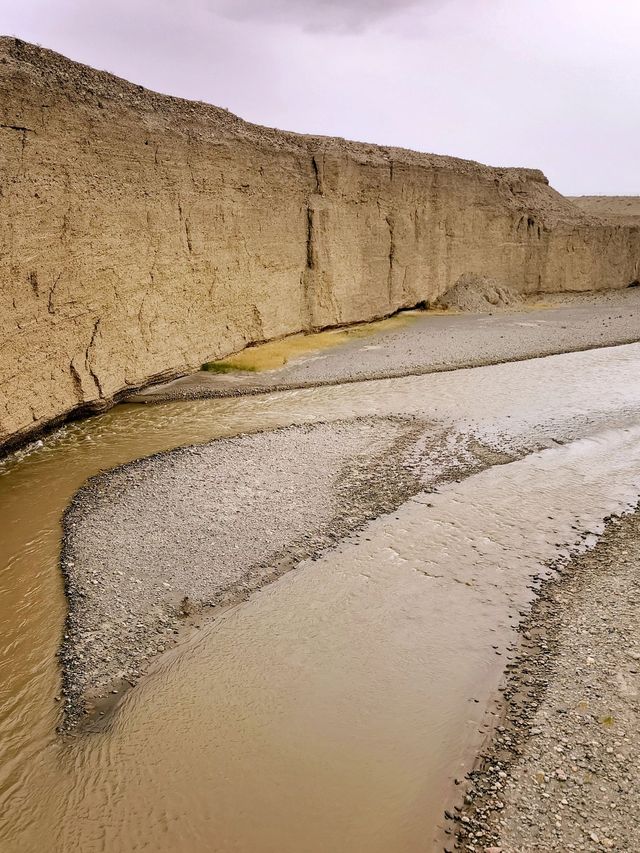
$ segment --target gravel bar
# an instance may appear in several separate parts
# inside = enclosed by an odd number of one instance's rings
[[[82,717],[105,713],[142,674],[152,658],[174,645],[181,628],[197,621],[202,610],[233,604],[303,560],[316,555],[370,519],[394,509],[421,488],[414,447],[430,427],[419,419],[389,417],[292,427],[213,441],[207,445],[186,447],[142,459],[93,477],[77,492],[64,517],[61,562],[70,607],[60,654],[63,672],[64,716],[62,730],[70,730]]]
[[[396,378],[523,360],[556,354],[635,342],[640,340],[640,287],[621,290],[570,295],[536,294],[535,298],[545,303],[545,309],[530,305],[526,311],[500,310],[486,314],[417,312],[406,325],[391,331],[374,331],[369,335],[289,361],[283,367],[257,373],[236,371],[222,375],[203,371],[130,395],[126,402],[153,403],[173,400],[240,396],[385,378]]]
[[[443,849],[512,853],[539,851],[640,851],[637,819],[640,814],[640,744],[637,736],[640,722],[640,510],[609,522],[605,532],[592,549],[559,566],[557,579],[548,583],[521,627],[522,642],[502,688],[503,700],[489,715],[492,735],[471,777],[461,807],[447,814],[450,843]]]

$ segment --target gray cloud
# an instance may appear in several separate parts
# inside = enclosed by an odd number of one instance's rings
[[[266,0],[223,0],[219,7],[224,14],[233,20],[258,21],[272,23],[290,23],[310,32],[363,32],[381,19],[392,17],[415,6],[433,6],[439,4],[440,0]]]

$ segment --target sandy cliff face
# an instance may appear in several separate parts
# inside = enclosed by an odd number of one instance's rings
[[[484,275],[522,291],[623,287],[639,276],[640,228],[606,223],[583,211],[551,189],[540,171],[492,168],[470,162],[326,138],[312,138],[254,126],[216,107],[164,97],[26,43],[0,38],[0,347],[0,444],[5,446],[76,410],[101,408],[122,392],[158,377],[188,371],[208,359],[237,350],[248,343],[311,328],[374,318],[437,296],[466,274]]]

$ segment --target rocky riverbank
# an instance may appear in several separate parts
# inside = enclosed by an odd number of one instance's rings
[[[220,363],[221,373],[202,371],[165,384],[152,386],[127,398],[129,402],[150,403],[172,400],[246,395],[383,378],[396,378],[527,359],[636,341],[640,336],[640,288],[581,294],[536,294],[503,310],[487,302],[485,314],[414,312],[403,323],[357,327],[328,350],[326,337],[321,335],[315,352],[311,335],[307,341],[306,351],[301,357],[298,338],[292,339],[287,362],[274,369],[263,369],[262,347],[250,348],[242,352],[242,361],[249,369],[242,371],[233,368],[233,357]],[[281,358],[287,358],[287,342],[285,338],[278,347]],[[537,299],[546,303],[543,307],[536,304]]]
[[[368,520],[394,509],[409,497],[438,483],[612,426],[626,424],[637,406],[633,371],[621,382],[634,347],[605,356],[595,353],[461,372],[455,378],[431,377],[395,383],[372,383],[347,396],[337,389],[326,396],[326,416],[336,421],[216,440],[208,445],[185,447],[125,465],[94,477],[77,493],[65,515],[62,566],[66,581],[69,610],[62,650],[65,724],[74,723],[107,694],[114,702],[142,675],[151,659],[174,644],[181,628],[198,619],[200,611],[232,604],[306,558],[320,552]],[[282,417],[316,421],[321,413],[313,391],[245,403],[256,410],[255,422],[239,412],[234,424],[278,425]],[[599,389],[592,407],[585,411],[584,382]],[[171,407],[171,419],[181,416],[182,405]],[[619,366],[617,379],[608,376],[611,363]],[[143,414],[132,406],[128,414]]]
[[[606,530],[593,549],[558,567],[557,579],[547,584],[521,628],[522,640],[517,658],[507,667],[509,673],[503,689],[504,707],[492,712],[493,737],[471,778],[462,811],[450,814],[449,833],[457,840],[445,849],[515,853],[558,850],[565,851],[640,850],[636,818],[640,810],[640,778],[637,734],[640,718],[640,510],[621,519],[610,519]]]

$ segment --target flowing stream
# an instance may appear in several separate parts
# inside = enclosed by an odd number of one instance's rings
[[[434,833],[455,779],[469,769],[522,609],[531,601],[531,577],[545,575],[547,561],[587,544],[608,514],[631,508],[640,494],[640,344],[443,374],[242,398],[144,406],[122,405],[101,416],[67,426],[38,445],[5,460],[0,467],[0,850],[12,853],[79,850],[85,853],[138,851],[276,853],[340,850],[389,853],[432,850]],[[159,660],[150,676],[127,695],[107,730],[70,739],[57,738],[59,678],[56,655],[65,617],[65,600],[58,564],[62,513],[75,491],[94,473],[167,448],[288,424],[397,413],[418,415],[522,457],[411,500],[345,541],[318,561],[305,564],[213,621]]]

